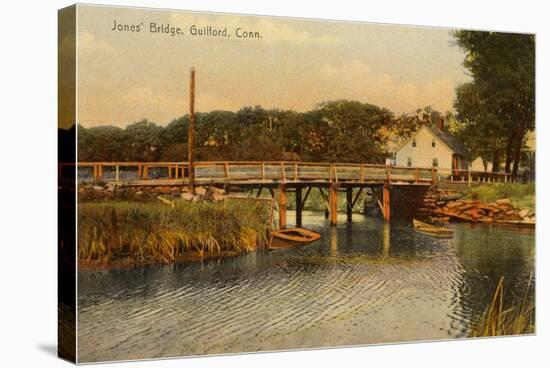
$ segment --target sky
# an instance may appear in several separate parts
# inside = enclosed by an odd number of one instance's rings
[[[196,111],[228,110],[235,111],[244,106],[260,105],[265,108],[292,109],[298,111],[309,111],[325,100],[352,99],[385,107],[396,113],[409,113],[428,104],[441,111],[452,110],[455,87],[470,80],[462,64],[464,54],[452,41],[449,29],[283,18],[108,7],[79,5],[78,10],[77,55],[78,71],[78,122],[87,127],[106,125],[124,126],[146,118],[162,126],[189,112],[189,73],[192,66],[196,71]],[[228,37],[220,37],[192,35],[190,28],[194,25],[199,28],[227,29]],[[181,28],[182,35],[149,32],[151,23]],[[140,32],[113,30],[115,22],[119,25],[140,25]],[[238,38],[237,28],[258,33],[262,38]]]

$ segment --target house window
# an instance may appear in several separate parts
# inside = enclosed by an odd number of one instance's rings
[[[438,158],[433,158],[433,162],[432,163],[433,167],[438,167]]]
[[[435,147],[436,144],[435,139],[432,139],[432,147]]]
[[[409,157],[407,159],[407,167],[411,167],[412,165],[412,159],[413,158]]]
[[[413,139],[412,142],[412,147],[416,147],[416,139]]]

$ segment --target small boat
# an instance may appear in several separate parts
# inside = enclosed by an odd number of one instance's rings
[[[307,229],[301,228],[293,228],[291,229],[286,229],[272,232],[272,240],[269,249],[271,250],[287,248],[299,245],[307,244],[313,242],[317,240],[321,237],[319,233]]]
[[[453,238],[453,230],[445,227],[428,224],[415,219],[413,219],[413,223],[414,229],[417,232],[427,235],[442,238]]]

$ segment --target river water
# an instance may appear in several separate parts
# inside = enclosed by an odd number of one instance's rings
[[[80,271],[78,275],[78,342],[79,360],[83,362],[263,351],[455,338],[467,337],[474,315],[482,312],[490,301],[500,276],[504,276],[507,294],[523,295],[529,276],[534,270],[535,246],[535,231],[493,226],[452,225],[455,231],[454,239],[438,239],[415,233],[408,223],[385,224],[379,219],[355,215],[353,224],[345,224],[345,216],[340,217],[338,226],[332,229],[321,213],[304,212],[303,225],[322,233],[321,241],[299,248],[267,252],[263,251],[232,258],[122,270],[100,271]]]

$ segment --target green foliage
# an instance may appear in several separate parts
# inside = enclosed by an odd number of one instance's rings
[[[100,126],[88,129],[78,125],[78,156],[83,161],[93,157],[95,161],[125,161],[126,158],[124,153],[127,140],[127,135],[125,130],[117,127],[109,126]]]
[[[470,73],[473,81],[457,88],[457,97],[455,102],[458,118],[462,123],[461,131],[462,139],[472,151],[481,155],[484,159],[499,163],[501,155],[506,154],[507,170],[513,160],[515,173],[521,159],[521,149],[528,131],[534,129],[535,109],[535,39],[533,35],[493,32],[471,31],[462,30],[453,32],[457,45],[467,53],[463,64]]]
[[[507,133],[506,126],[501,122],[496,114],[486,109],[484,103],[476,84],[472,83],[465,83],[457,88],[455,103],[458,135],[458,138],[468,149],[471,154],[471,161],[480,155],[484,161],[493,162],[495,154],[500,155],[504,152],[507,140]]]
[[[111,126],[101,126],[90,128],[86,128],[82,126],[78,125],[78,155],[80,161],[157,161],[160,156],[162,145],[162,141],[160,135],[164,129],[144,119],[143,121],[129,125],[124,129]]]
[[[384,158],[383,151],[385,142],[386,143],[382,128],[389,125],[393,119],[393,115],[389,110],[372,105],[355,101],[342,100],[338,101],[326,102],[319,105],[320,117],[326,128],[326,144],[324,156],[324,160],[332,161],[357,162],[364,162],[369,160],[380,161]]]
[[[227,251],[240,253],[254,250],[258,242],[265,241],[268,228],[269,211],[265,203],[235,200],[225,203],[195,202],[179,202],[173,207],[159,203],[114,202],[90,203],[80,203],[78,210],[78,254],[79,260],[106,263],[123,260],[163,262],[172,261],[191,252],[214,254]]]
[[[125,155],[128,157],[141,157],[143,161],[158,161],[161,144],[160,135],[162,128],[146,120],[143,121],[130,125],[125,129],[126,137],[130,143],[125,146],[126,150]]]
[[[454,117],[450,111],[444,114],[434,109],[430,106],[426,106],[418,109],[412,114],[402,114],[393,120],[391,124],[388,128],[388,132],[397,137],[399,141],[403,141],[409,138],[422,126],[426,125],[434,127],[443,119],[447,124],[453,121]]]
[[[300,113],[294,111],[273,109],[267,110],[259,106],[243,108],[236,112],[216,111],[196,114],[196,160],[297,160],[320,161],[381,162],[388,153],[384,151],[388,132],[394,124],[394,116],[389,110],[365,103],[354,101],[341,100],[322,103],[312,111]],[[113,127],[78,128],[79,148],[79,161],[185,161],[187,157],[188,116],[183,116],[162,127],[146,120],[129,125],[124,129]]]

